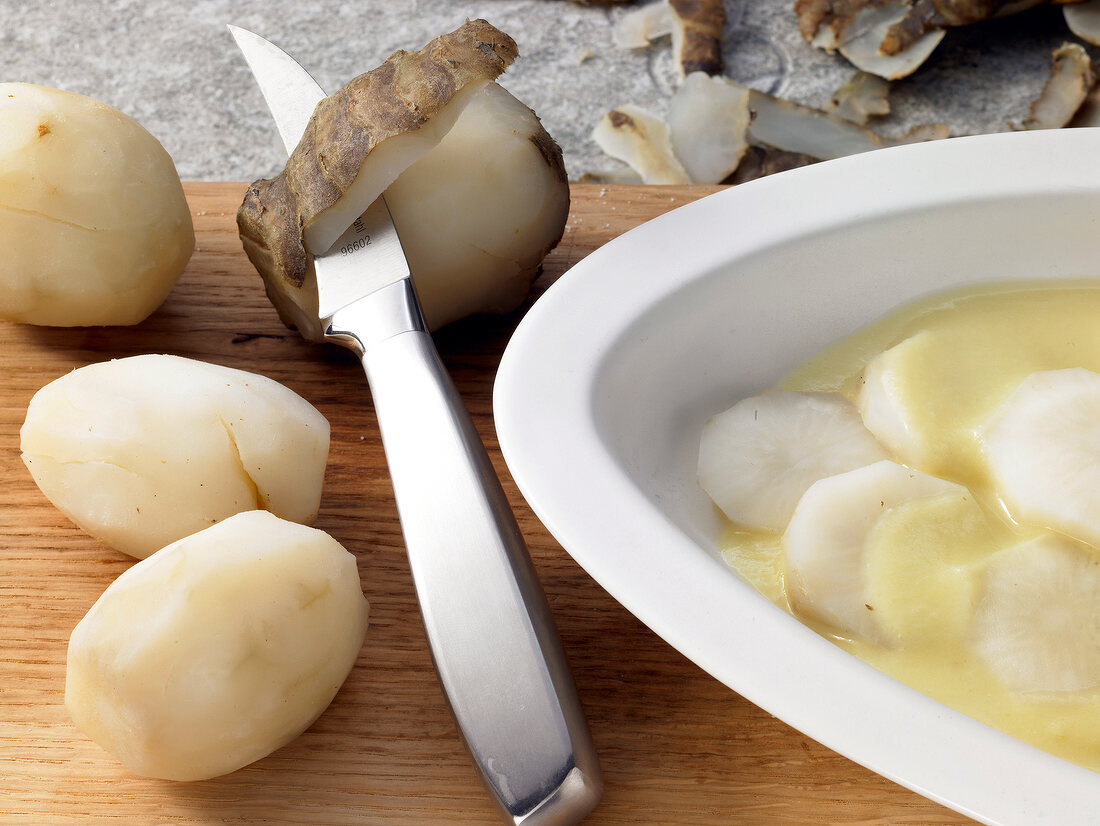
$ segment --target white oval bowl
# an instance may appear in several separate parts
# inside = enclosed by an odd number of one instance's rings
[[[987,824],[1002,826],[1083,826],[1100,822],[1100,776],[1035,749],[941,705],[851,657],[763,598],[722,563],[717,547],[720,521],[694,480],[699,434],[705,418],[768,386],[819,349],[914,298],[970,282],[1100,276],[1100,128],[988,135],[886,149],[799,169],[735,187],[665,214],[596,250],[551,286],[523,320],[504,354],[493,395],[496,424],[504,457],[525,498],[556,539],[599,584],[660,636],[730,688],[814,739],[910,789]]]

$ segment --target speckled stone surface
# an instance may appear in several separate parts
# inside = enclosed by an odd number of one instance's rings
[[[537,112],[564,150],[570,176],[616,167],[588,138],[593,125],[606,110],[629,101],[663,113],[673,84],[673,64],[667,42],[639,51],[616,50],[611,43],[611,24],[627,10],[575,5],[564,0],[404,0],[344,2],[313,0],[57,0],[41,2],[0,1],[0,79],[33,82],[92,95],[130,114],[158,137],[171,153],[184,180],[249,180],[275,173],[285,160],[261,98],[224,25],[232,22],[270,38],[299,59],[330,90],[375,65],[397,48],[416,48],[469,17],[485,17],[519,41],[522,59],[509,71],[504,84]],[[932,121],[949,123],[956,134],[1001,131],[1022,118],[1046,78],[1052,49],[1070,37],[1057,6],[1047,6],[1013,17],[952,32],[914,77],[896,83],[891,94],[893,113],[874,128],[895,135],[912,125]],[[855,70],[843,60],[808,47],[798,33],[791,0],[726,0],[729,20],[725,42],[726,74],[734,80],[811,105],[821,105]]]

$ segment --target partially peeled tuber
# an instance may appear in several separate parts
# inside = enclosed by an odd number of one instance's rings
[[[433,41],[418,53],[396,52],[381,67],[358,77],[318,105],[306,133],[278,178],[252,183],[237,216],[244,249],[264,279],[268,294],[285,322],[313,340],[321,337],[311,256],[323,253],[383,191],[405,249],[427,322],[433,329],[474,312],[507,312],[522,302],[545,254],[561,239],[568,211],[569,195],[561,151],[531,110],[493,82],[517,56],[515,41],[483,20],[475,20]]]
[[[397,224],[429,325],[436,328],[476,312],[502,313],[511,311],[524,300],[542,261],[560,239],[568,213],[569,193],[560,151],[531,110],[496,83],[480,86],[455,124],[438,146],[406,170],[385,193]]]

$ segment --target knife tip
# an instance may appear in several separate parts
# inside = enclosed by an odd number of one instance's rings
[[[236,41],[240,42],[243,37],[258,37],[253,32],[233,24],[227,23],[226,28]]]

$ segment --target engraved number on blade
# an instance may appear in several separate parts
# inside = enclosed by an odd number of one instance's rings
[[[371,244],[371,235],[366,232],[366,227],[361,216],[352,223],[352,228],[356,234],[361,236],[340,248],[341,255],[345,256],[362,249]]]
[[[358,239],[340,248],[341,254],[345,256],[362,249],[371,244],[371,239],[370,235],[366,235],[365,237]]]

